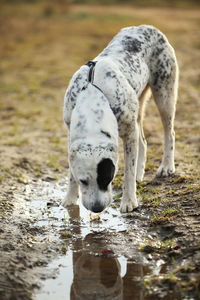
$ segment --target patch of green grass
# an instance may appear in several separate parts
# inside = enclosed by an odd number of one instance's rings
[[[114,201],[116,202],[120,202],[121,200],[121,194],[117,194],[115,197]]]
[[[168,221],[169,219],[169,217],[167,216],[164,217],[164,216],[156,214],[154,214],[152,220],[151,221],[153,225],[156,225],[164,223]]]
[[[160,204],[161,199],[159,198],[153,197],[148,193],[138,193],[144,203],[149,204],[154,207],[158,207]]]
[[[48,158],[48,166],[52,168],[56,171],[58,171],[62,168],[61,167],[59,163],[59,156],[57,155],[50,155]]]
[[[120,204],[118,203],[113,203],[112,202],[111,207],[115,209],[120,207]]]
[[[17,139],[13,139],[9,141],[5,142],[5,145],[11,146],[15,146],[19,147],[20,146],[27,145],[29,141],[28,140],[27,138],[17,138],[19,139],[15,138]]]
[[[50,132],[57,132],[58,128],[57,129],[57,124],[55,124],[55,121],[51,119],[47,119],[44,121],[43,128],[41,128],[45,131]]]
[[[61,250],[63,254],[67,254],[66,253],[68,249],[68,248],[64,243],[61,247]]]
[[[3,83],[5,84],[0,84],[0,91],[4,93],[19,93],[20,91],[20,86],[16,84],[13,83],[12,85],[12,83],[8,84],[7,82],[7,84]]]
[[[35,118],[41,115],[41,111],[37,108],[35,108],[31,107],[30,109],[26,108],[28,109],[22,109],[17,111],[16,113],[16,117],[19,117],[17,118],[22,119],[33,120],[33,121],[37,119]]]
[[[167,195],[173,195],[171,196],[175,195],[178,195],[180,193],[178,193],[173,189],[170,188],[168,192],[167,191]]]
[[[0,176],[0,183],[6,182],[7,179],[12,177],[11,174],[11,170],[7,167],[0,166],[1,172],[2,174]]]
[[[152,187],[150,190],[150,194],[151,193],[155,195],[158,195],[160,192],[160,188],[156,188]]]
[[[40,168],[38,167],[33,169],[34,171],[35,176],[38,177],[42,176],[42,172]]]
[[[200,185],[190,185],[185,189],[187,190],[185,190],[180,194],[185,195],[193,193],[199,193],[200,191]]]
[[[194,177],[192,176],[180,175],[182,176],[175,177],[173,181],[174,181],[175,184],[184,183],[190,181],[194,181]]]
[[[147,252],[145,251],[160,253],[165,253],[169,251],[175,247],[176,241],[175,239],[169,239],[164,241],[159,239],[153,240],[149,239],[145,239],[147,240],[142,244],[140,245],[139,250],[142,251]]]
[[[152,162],[148,162],[145,168],[145,172],[146,171],[154,170],[157,165],[156,164]]]
[[[12,136],[16,136],[19,132],[19,128],[15,123],[12,128],[8,131],[6,133],[7,135]]]
[[[169,208],[165,208],[162,214],[165,218],[165,216],[170,216],[175,214],[175,215],[181,211],[182,213],[182,209],[174,207],[167,207]]]
[[[175,285],[179,283],[182,280],[173,272],[171,272],[166,274],[152,275],[148,275],[143,277],[143,285],[147,293],[152,292],[156,287],[156,285],[162,286],[165,284]]]
[[[65,240],[70,240],[68,239],[72,238],[72,234],[68,231],[60,231],[60,237]]]
[[[49,139],[50,143],[54,146],[54,148],[57,152],[61,152],[63,154],[64,152],[67,156],[67,144],[63,143],[63,140],[59,137],[50,137]]]
[[[180,294],[178,298],[179,300],[180,296],[184,295],[184,291],[191,293],[192,291],[195,299],[197,298],[194,295],[199,295],[199,288],[200,276],[198,272],[196,274],[196,267],[195,263],[189,264],[190,265],[185,265],[176,267],[171,271],[167,273],[155,275],[155,274],[144,276],[142,282],[147,294],[151,293],[156,290],[158,286],[162,286],[166,285],[171,287],[173,286],[174,287],[174,291]],[[189,277],[189,274],[193,274],[194,275]]]
[[[164,223],[171,220],[176,217],[185,215],[184,214],[184,210],[182,208],[178,207],[166,207],[168,208],[164,208],[164,210],[160,213],[154,214],[151,221],[153,225],[156,225]]]
[[[49,140],[52,144],[59,145],[60,145],[62,141],[61,140],[59,137],[50,137]]]
[[[17,180],[19,183],[28,184],[29,182],[29,180],[27,178],[20,174],[20,175],[17,176]]]
[[[123,177],[124,177],[122,173],[120,171],[115,177],[113,181],[113,188],[116,189],[121,189],[122,187],[123,181]]]
[[[160,199],[159,195],[161,192],[160,188],[150,187],[152,186],[147,186],[145,182],[142,182],[138,184],[137,188],[137,192],[139,196],[142,200],[144,203],[149,204],[154,207],[156,207],[160,205],[160,203],[161,199]],[[151,195],[153,194],[154,196]]]

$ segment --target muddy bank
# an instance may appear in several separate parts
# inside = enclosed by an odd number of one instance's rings
[[[68,211],[60,206],[60,202],[66,191],[66,178],[57,182],[51,179],[51,181],[35,180],[19,188],[14,189],[14,203],[11,214],[5,218],[1,228],[1,276],[1,299],[56,299],[107,299],[139,299],[184,299],[198,299],[199,291],[199,241],[197,237],[199,233],[198,220],[198,205],[194,205],[187,201],[187,207],[184,200],[177,207],[177,201],[166,208],[163,204],[151,204],[159,202],[160,192],[156,200],[143,200],[137,211],[121,215],[119,211],[120,190],[115,193],[115,200],[112,206],[100,215],[100,219],[91,219],[90,213],[81,205],[69,207]],[[149,182],[143,182],[140,187],[140,194],[150,198],[148,192],[164,186],[167,190],[173,184],[175,191],[180,189],[180,185],[185,181],[185,177],[176,176],[169,180],[154,179]]]

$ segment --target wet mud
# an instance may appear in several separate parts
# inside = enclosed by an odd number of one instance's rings
[[[1,299],[34,299],[38,300],[53,299],[144,299],[182,299],[181,291],[174,288],[178,280],[175,275],[169,275],[171,266],[177,258],[181,258],[180,243],[161,246],[161,240],[170,239],[170,235],[179,236],[175,231],[173,226],[167,226],[156,228],[151,226],[151,214],[142,203],[137,211],[129,214],[120,214],[119,209],[119,194],[115,193],[115,202],[95,219],[96,214],[92,215],[81,205],[70,206],[67,211],[60,203],[66,192],[66,179],[59,182],[38,180],[27,185],[20,191],[15,191],[15,201],[12,216],[16,221],[18,230],[24,231],[24,238],[19,235],[23,241],[17,240],[17,231],[12,241],[5,240],[3,251],[13,253],[11,260],[7,256],[7,265],[0,276],[7,276],[5,283],[0,287],[7,288],[6,292],[2,290]],[[0,233],[9,234],[13,228],[9,225]],[[159,284],[155,286],[154,280],[160,278]],[[153,244],[156,239],[157,246]],[[184,265],[187,265],[187,257]],[[148,240],[147,245],[143,242]],[[22,285],[26,281],[26,286]]]

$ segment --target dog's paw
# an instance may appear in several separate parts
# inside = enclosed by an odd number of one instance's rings
[[[144,172],[140,173],[137,173],[136,177],[136,181],[139,182],[143,181],[144,176]]]
[[[143,180],[145,172],[145,168],[144,165],[141,167],[140,168],[138,164],[137,170],[136,179],[137,182],[141,182]]]
[[[76,205],[78,201],[78,197],[79,196],[70,194],[66,193],[68,194],[66,195],[62,202],[62,207],[63,205],[66,209],[68,207],[66,206],[75,205]]]
[[[138,207],[138,203],[137,200],[133,201],[129,200],[130,201],[123,201],[122,199],[122,202],[120,206],[120,209],[121,213],[125,213],[130,212],[137,208]]]
[[[168,167],[170,166],[164,166],[162,165],[158,168],[156,176],[159,177],[167,177],[173,175],[175,172],[175,167],[173,166]]]

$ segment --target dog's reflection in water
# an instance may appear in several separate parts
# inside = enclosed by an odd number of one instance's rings
[[[137,281],[134,281],[134,277],[141,278],[149,270],[140,265],[132,263],[127,263],[127,270],[125,276],[121,278],[121,266],[117,258],[102,255],[101,252],[103,249],[107,249],[105,233],[90,233],[83,239],[77,239],[73,245],[74,250],[73,255],[73,274],[74,272],[73,282],[71,286],[70,300],[122,300],[126,299],[135,300],[143,300],[143,291]],[[73,225],[73,234],[80,236],[81,228],[76,221],[79,219],[79,206],[73,206],[68,209],[71,221]],[[99,252],[101,255],[97,256],[88,253],[91,252]]]
[[[75,255],[74,253],[73,260],[74,274],[74,278],[73,283],[71,287],[71,300],[84,300],[82,299],[92,300],[96,299],[101,300],[105,299],[122,300],[123,296],[122,279],[120,275],[120,265],[117,259],[113,258],[109,258],[97,257],[90,255]]]

